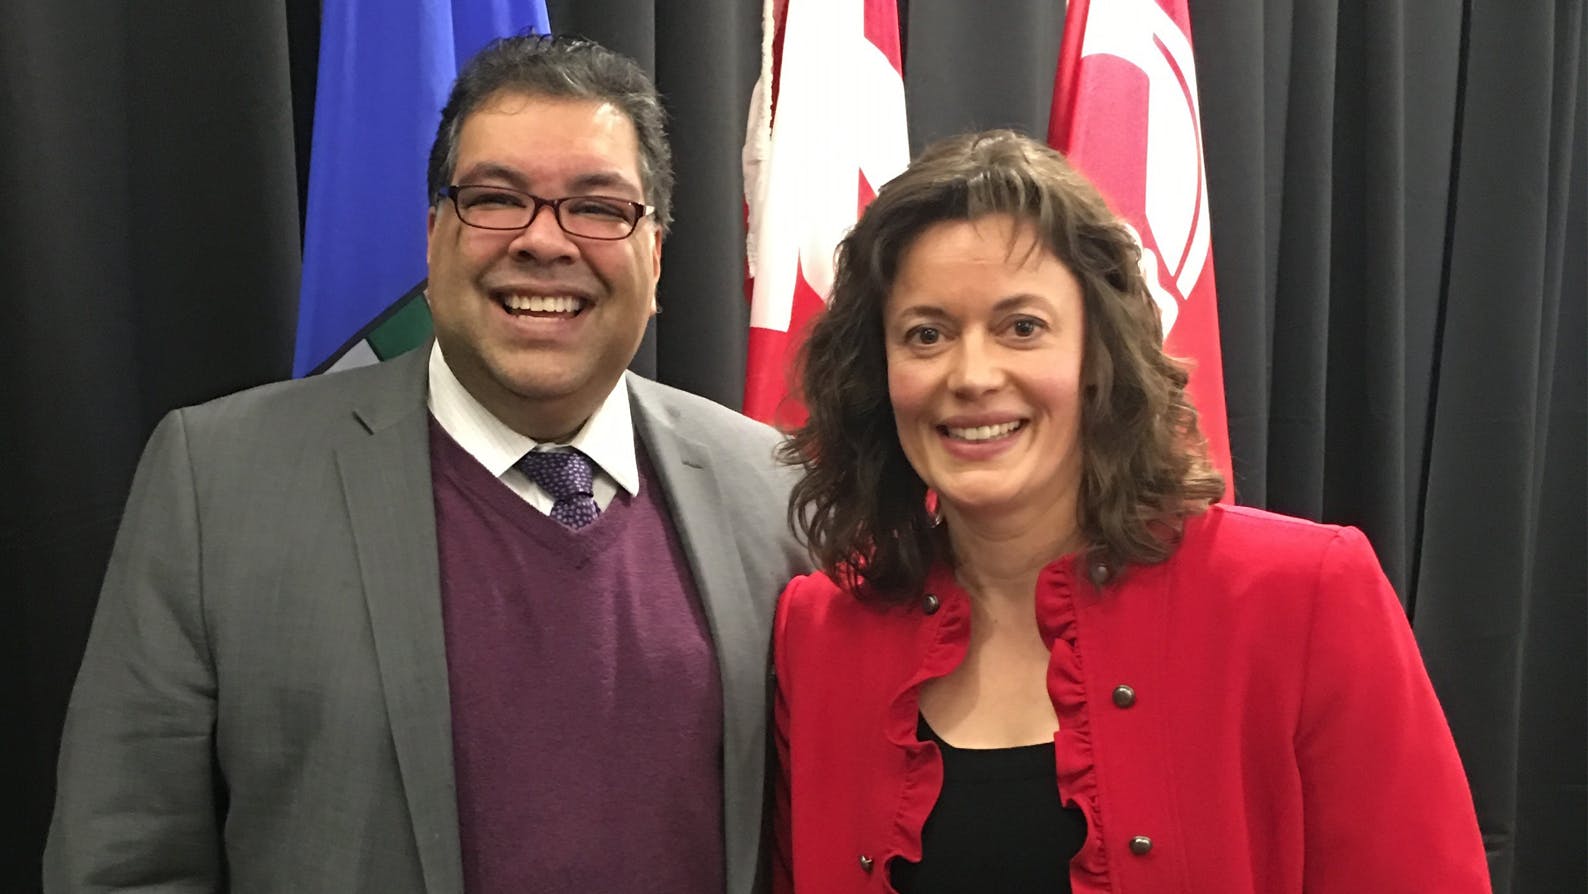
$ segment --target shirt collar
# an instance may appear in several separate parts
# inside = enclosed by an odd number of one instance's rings
[[[626,376],[621,376],[600,406],[566,445],[549,442],[539,442],[514,431],[483,406],[458,380],[443,356],[438,344],[432,343],[428,368],[429,390],[429,410],[449,436],[493,475],[499,477],[511,468],[527,451],[565,446],[575,448],[587,456],[622,489],[632,496],[639,492],[639,478]]]

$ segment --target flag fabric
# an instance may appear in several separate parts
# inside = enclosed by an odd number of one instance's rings
[[[792,366],[806,323],[825,306],[833,283],[833,257],[836,246],[881,185],[904,170],[909,158],[897,6],[895,0],[764,0],[762,72],[753,93],[743,157],[748,226],[747,255],[751,306],[744,413],[784,428],[803,422],[804,410],[788,394]]]
[[[1132,227],[1142,246],[1142,269],[1161,314],[1167,352],[1193,362],[1188,392],[1197,407],[1213,464],[1232,482],[1198,94],[1186,0],[1069,0],[1050,121],[1049,143],[1097,185],[1115,212]]]
[[[294,368],[294,376],[369,363],[423,342],[431,329],[424,299],[426,165],[442,107],[460,65],[493,38],[531,31],[550,33],[544,0],[325,0],[323,13]]]

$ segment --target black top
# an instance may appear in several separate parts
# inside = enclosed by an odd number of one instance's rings
[[[1071,892],[1067,864],[1080,849],[1087,829],[1080,809],[1063,807],[1058,796],[1054,743],[1000,749],[960,749],[944,743],[921,717],[917,738],[937,742],[943,761],[943,787],[922,831],[923,857],[919,864],[897,859],[890,865],[891,879],[899,894],[929,894]]]

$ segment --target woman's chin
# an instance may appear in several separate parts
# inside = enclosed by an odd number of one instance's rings
[[[972,519],[1002,517],[1026,511],[1030,508],[1017,492],[1007,492],[1006,488],[999,487],[995,490],[986,488],[967,489],[966,493],[950,494],[939,493],[939,500],[945,514]]]

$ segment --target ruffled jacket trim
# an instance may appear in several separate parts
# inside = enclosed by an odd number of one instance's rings
[[[1049,564],[1039,575],[1037,618],[1041,634],[1051,653],[1046,683],[1061,726],[1055,737],[1056,770],[1061,801],[1084,812],[1088,833],[1080,851],[1070,862],[1070,877],[1074,894],[1109,894],[1112,890],[1107,871],[1103,817],[1099,804],[1093,747],[1075,605],[1077,556],[1069,555]],[[922,857],[922,829],[937,800],[943,784],[943,763],[936,743],[918,741],[919,693],[924,682],[949,674],[963,661],[968,649],[971,623],[969,598],[947,566],[937,566],[928,576],[922,600],[937,599],[937,624],[928,626],[917,670],[907,678],[888,704],[885,721],[886,738],[901,754],[904,771],[893,822],[892,855],[917,863]]]
[[[1071,861],[1070,876],[1074,894],[1104,894],[1112,890],[1107,871],[1104,827],[1105,821],[1100,808],[1090,715],[1083,675],[1083,651],[1080,646],[1075,601],[1078,595],[1076,575],[1077,557],[1069,556],[1047,566],[1040,574],[1037,595],[1037,615],[1040,633],[1050,652],[1047,682],[1050,699],[1055,708],[1061,726],[1055,738],[1056,773],[1062,803],[1080,808],[1087,822],[1087,835],[1080,850]]]

